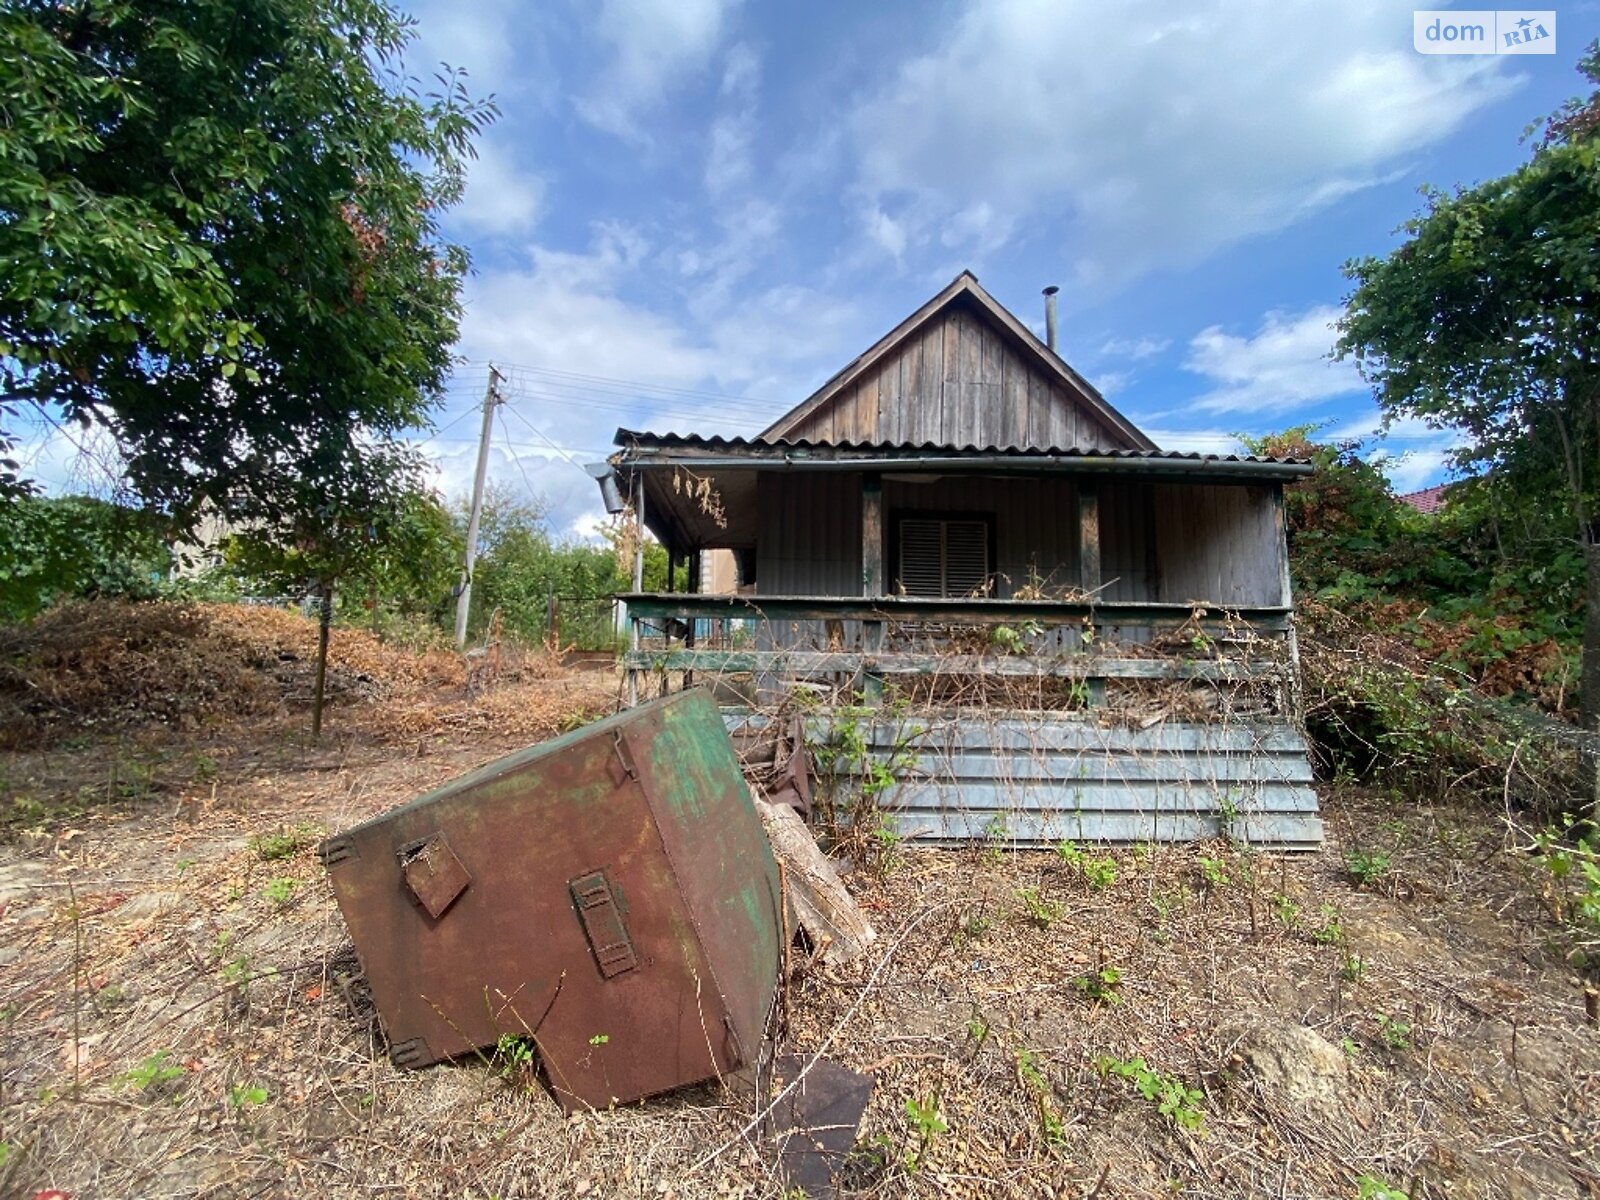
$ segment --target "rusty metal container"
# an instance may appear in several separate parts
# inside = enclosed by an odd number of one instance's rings
[[[321,850],[396,1063],[413,1068],[495,1045],[502,1035],[532,1037],[554,1094],[567,1111],[646,1097],[747,1066],[759,1052],[780,957],[779,883],[774,858],[748,794],[719,712],[703,690],[691,690],[632,709],[490,765],[323,843]]]

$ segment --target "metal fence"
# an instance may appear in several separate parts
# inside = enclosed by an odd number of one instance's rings
[[[594,651],[614,650],[618,644],[617,622],[615,601],[610,594],[553,593],[547,594],[542,626],[535,632],[545,641],[566,649]]]

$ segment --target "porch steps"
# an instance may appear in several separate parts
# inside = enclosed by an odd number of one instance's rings
[[[814,747],[845,744],[858,737],[866,753],[836,757],[835,772],[860,778],[869,768],[863,757],[890,767],[899,783],[884,794],[883,807],[893,830],[907,840],[937,845],[989,840],[1022,847],[1053,845],[1064,839],[1094,843],[1182,842],[1228,835],[1262,849],[1313,850],[1322,843],[1322,825],[1304,738],[1291,723],[1256,720],[1211,723],[1161,722],[1146,728],[1097,724],[1093,719],[1056,713],[980,712],[874,720],[824,712],[807,720],[808,739]],[[730,729],[762,720],[759,716],[724,711]]]

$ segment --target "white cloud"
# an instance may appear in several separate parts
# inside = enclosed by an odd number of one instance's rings
[[[750,154],[753,120],[748,114],[727,114],[717,119],[712,125],[705,183],[708,191],[714,195],[720,195],[748,183],[752,173]]]
[[[1225,332],[1221,326],[1211,326],[1192,338],[1184,368],[1208,378],[1212,388],[1195,402],[1195,408],[1208,412],[1286,414],[1327,399],[1357,392],[1365,387],[1352,361],[1332,362],[1327,357],[1337,337],[1333,324],[1343,311],[1332,306],[1318,306],[1296,316],[1269,312],[1255,336],[1245,337]]]
[[[681,269],[692,266],[685,274],[696,276],[694,288],[685,302],[698,320],[709,321],[738,301],[737,288],[779,249],[784,230],[784,214],[775,204],[758,195],[748,194],[742,200],[726,199],[716,213],[715,228],[708,237],[694,239],[686,248],[679,248],[671,260]]]
[[[973,0],[934,49],[901,65],[887,84],[858,104],[850,121],[863,194],[895,219],[937,231],[987,201],[997,228],[1019,225],[1030,216],[1060,216],[1069,236],[1057,249],[1077,265],[1080,285],[1123,282],[1154,267],[1182,267],[1242,238],[1279,229],[1388,175],[1406,157],[1455,130],[1468,115],[1516,86],[1491,58],[1418,56],[1389,0],[1346,0],[1337,4],[1285,4],[1277,0],[1198,0],[1179,9],[1161,0],[1128,0],[1114,5],[1054,0]]]
[[[1215,454],[1239,454],[1244,452],[1244,448],[1238,437],[1231,433],[1213,429],[1207,430],[1168,430],[1150,427],[1143,427],[1147,435],[1163,450]]]
[[[747,44],[733,46],[727,57],[720,92],[721,111],[712,124],[705,180],[707,190],[714,196],[719,196],[750,183],[753,174],[752,149],[756,125],[756,95],[760,78],[760,59]]]
[[[1449,449],[1412,449],[1396,454],[1385,453],[1374,456],[1372,461],[1387,477],[1392,488],[1397,495],[1420,490],[1440,481],[1450,460]]]
[[[731,47],[726,57],[720,93],[724,99],[739,102],[747,102],[752,99],[760,82],[761,70],[761,60],[755,49],[747,43],[740,43]]]
[[[426,80],[443,64],[467,71],[474,96],[502,89],[515,77],[519,54],[526,55],[527,23],[516,0],[478,0],[466,5],[454,0],[423,0],[410,6],[417,21],[416,38],[406,57],[411,71]]]
[[[614,225],[599,229],[591,251],[580,253],[533,248],[530,266],[485,271],[468,279],[464,290],[465,314],[460,349],[469,360],[506,362],[671,386],[693,385],[715,373],[716,363],[704,346],[695,345],[684,327],[665,316],[623,298],[621,292],[629,274],[638,270],[650,246],[635,229]]]
[[[980,254],[1005,244],[1010,237],[1013,225],[1012,218],[999,212],[987,200],[980,200],[946,217],[939,238],[940,244],[948,249],[966,250],[971,253]]]
[[[1104,357],[1126,359],[1136,363],[1159,354],[1166,350],[1170,344],[1170,339],[1152,337],[1147,335],[1136,338],[1112,338],[1103,343],[1099,350],[1099,354]]]
[[[596,484],[586,473],[552,451],[538,452],[525,444],[531,437],[526,428],[514,422],[502,428],[498,423],[493,433],[487,476],[490,485],[516,498],[538,501],[545,509],[547,527],[559,538],[576,537],[591,541],[606,518]],[[470,495],[476,464],[476,447],[463,445],[440,447],[436,442],[426,448],[431,470],[429,483],[449,503],[464,503]],[[511,433],[512,444],[505,443],[505,432]]]
[[[1093,373],[1092,381],[1097,389],[1103,396],[1110,397],[1124,391],[1133,378],[1132,372],[1123,371],[1102,371]]]
[[[864,215],[864,221],[869,238],[896,260],[901,259],[907,246],[907,234],[904,226],[886,213],[875,204]]]
[[[723,36],[726,19],[739,0],[603,0],[597,23],[597,33],[610,49],[613,59],[594,87],[576,103],[580,115],[601,130],[636,140],[640,135],[635,122],[639,113],[659,102],[670,89],[707,66]]]
[[[1439,429],[1418,418],[1405,418],[1391,422],[1386,429],[1380,414],[1375,410],[1349,420],[1319,436],[1335,442],[1356,441],[1364,443],[1364,455],[1385,474],[1396,494],[1419,490],[1439,482],[1448,472],[1456,449],[1463,445],[1464,435],[1456,429]]]
[[[852,344],[860,335],[860,309],[855,301],[802,286],[783,284],[750,295],[745,302],[732,305],[713,324],[711,339],[725,362],[738,364],[742,390],[777,401],[768,415],[772,420],[805,397],[815,385],[865,347]]]
[[[49,495],[84,494],[111,500],[126,490],[125,461],[115,437],[102,426],[94,425],[84,428],[75,424],[41,420],[37,424],[19,423],[11,430],[19,437],[14,456],[21,465],[20,475]]]
[[[569,252],[533,247],[527,265],[484,272],[467,280],[461,353],[470,360],[534,368],[526,379],[511,370],[512,382],[541,401],[546,432],[564,445],[605,445],[618,424],[701,432],[752,432],[802,398],[813,382],[846,358],[859,331],[857,302],[792,284],[752,289],[733,286],[749,266],[750,258],[718,246],[694,256],[699,273],[682,304],[661,303],[651,269],[664,256],[636,228],[614,223],[597,227],[587,252]],[[553,383],[535,374],[551,371],[624,384]],[[668,253],[668,260],[681,263],[688,251]],[[712,394],[680,396],[674,389]]]
[[[491,136],[479,140],[477,158],[469,164],[465,192],[461,203],[450,212],[451,220],[474,231],[490,235],[526,234],[535,224],[542,210],[545,191],[544,181],[536,174],[521,168],[514,162],[514,152],[499,138]]]

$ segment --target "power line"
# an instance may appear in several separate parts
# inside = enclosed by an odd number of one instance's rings
[[[569,405],[580,404],[585,407],[623,414],[624,418],[637,422],[646,403],[637,401],[631,403],[616,399],[577,394],[551,392],[525,387],[513,386],[510,390],[515,397],[539,401],[557,402]],[[667,425],[714,422],[739,425],[763,425],[768,423],[768,415],[755,416],[747,413],[720,413],[711,409],[693,409],[668,407],[658,409],[645,420],[657,428]]]
[[[560,454],[563,459],[587,475],[587,471],[565,449],[557,444],[529,421],[519,412],[513,409],[512,413],[532,432]]]
[[[512,455],[512,460],[516,465],[524,483],[525,488],[531,498],[540,495],[534,488],[523,466],[521,458],[516,455]],[[499,419],[502,435],[509,444],[509,435],[504,418],[503,403],[496,414]]]
[[[643,398],[630,401],[619,398],[581,393],[555,392],[514,384],[509,391],[517,397],[585,406],[620,413],[637,420],[645,407],[657,410],[648,419],[658,423],[664,420],[678,421],[686,419],[702,423],[709,421],[748,425],[768,423],[770,414],[755,414],[744,412],[725,412],[710,408],[689,408],[681,405],[661,407],[663,402],[659,399]]]
[[[637,412],[641,404],[664,405],[680,414],[692,413],[697,419],[766,422],[782,410],[781,402],[730,394],[524,365],[509,365],[504,376],[516,393],[539,399],[572,400],[631,413]]]
[[[622,392],[589,389],[559,380],[529,380],[510,376],[505,379],[508,394],[533,400],[574,404],[626,414],[629,418],[637,420],[643,408],[659,409],[652,421],[668,418],[675,421],[688,419],[699,422],[711,421],[746,424],[767,424],[773,415],[773,411],[719,406],[712,404],[697,405],[687,404],[683,397],[639,392]],[[465,386],[449,394],[454,398],[466,399],[473,393]]]
[[[594,455],[602,457],[614,452],[615,448],[605,449],[590,447],[563,446],[545,439],[546,445],[537,445],[506,440],[499,444],[512,448],[544,456],[546,451],[550,449],[571,454]],[[436,439],[439,443],[453,446],[464,445],[476,445],[476,439],[466,438],[444,438]]]
[[[472,409],[466,409],[446,424],[436,429],[427,437],[417,444],[418,447],[425,445],[429,442],[440,438],[441,434],[453,427],[472,414]]]
[[[765,398],[745,396],[731,393],[720,393],[702,389],[684,388],[616,377],[603,376],[523,364],[501,364],[500,367],[539,376],[547,376],[555,380],[571,380],[583,384],[600,386],[604,391],[619,388],[692,398],[702,398],[756,407],[766,410],[775,408],[783,402]]]

